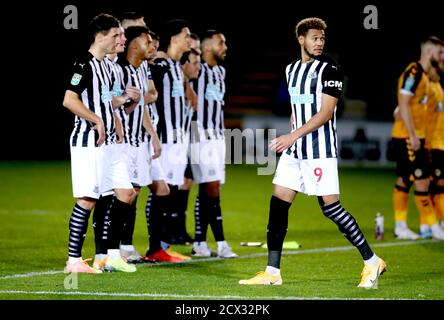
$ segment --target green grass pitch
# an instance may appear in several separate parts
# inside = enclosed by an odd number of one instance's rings
[[[266,264],[266,249],[240,246],[241,241],[266,241],[266,227],[268,216],[268,205],[272,190],[272,176],[258,176],[256,166],[236,165],[227,166],[227,181],[222,190],[222,208],[226,238],[240,258],[227,260],[213,259],[194,259],[190,262],[178,264],[141,265],[135,274],[109,273],[98,275],[80,275],[75,280],[62,272],[67,257],[68,221],[74,202],[71,192],[70,162],[2,162],[0,166],[0,280],[0,299],[209,299],[213,300],[232,299],[418,299],[444,300],[444,241],[398,241],[393,238],[392,193],[395,178],[393,169],[340,168],[341,202],[355,217],[375,252],[388,262],[388,271],[380,278],[378,290],[365,290],[357,288],[363,264],[358,251],[350,246],[334,224],[323,216],[315,197],[298,195],[290,210],[289,226],[286,241],[296,240],[303,247],[283,255],[282,265],[283,286],[238,286],[238,280],[253,276],[255,272],[263,270]],[[148,192],[146,187],[139,198],[134,244],[143,255],[148,245],[144,208]],[[374,239],[374,216],[379,211],[385,216],[385,238],[382,242]],[[83,258],[94,257],[93,231],[90,224],[84,247]],[[196,191],[195,186],[191,193],[187,222],[189,233],[194,234],[193,204]],[[418,230],[418,215],[413,199],[410,199],[409,225],[414,230]],[[175,250],[187,254],[192,250],[190,246],[175,246]],[[215,248],[214,238],[209,230],[208,237],[210,247]],[[72,287],[65,288],[65,282]]]

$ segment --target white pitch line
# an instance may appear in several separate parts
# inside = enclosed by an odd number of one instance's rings
[[[199,299],[212,299],[216,300],[220,299],[233,300],[233,299],[240,300],[252,300],[256,299],[261,300],[387,300],[383,298],[358,298],[336,297],[313,297],[291,296],[249,296],[227,295],[192,295],[149,293],[122,293],[92,292],[70,291],[35,291],[13,290],[0,290],[0,294],[19,294],[42,295],[55,295],[78,296],[93,296],[116,297],[145,297],[154,298]],[[398,300],[415,300],[413,299],[395,299]],[[389,300],[393,300],[391,297]]]
[[[313,253],[328,252],[350,251],[356,248],[352,246],[343,246],[341,247],[326,247],[314,249],[297,250],[287,251],[283,251],[283,254],[290,255],[296,255]],[[415,240],[413,241],[393,242],[372,244],[371,247],[385,247],[400,246],[420,244],[431,243],[435,243],[439,240]],[[22,278],[45,275],[50,275],[59,274],[65,272],[62,270],[54,270],[56,271],[34,272],[2,276],[1,275],[0,280],[5,279]],[[192,263],[209,262],[225,260],[218,257],[213,257],[209,258],[204,258],[194,259],[182,262],[180,262],[181,264]],[[265,253],[259,253],[243,255],[234,259],[247,259],[259,257],[264,257],[268,255],[266,251]],[[158,266],[173,265],[170,263],[153,263],[151,264],[138,264],[137,267],[154,267]]]

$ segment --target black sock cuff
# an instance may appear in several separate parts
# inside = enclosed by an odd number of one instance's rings
[[[427,191],[416,191],[415,189],[414,194],[416,196],[428,196],[429,194],[429,192]]]
[[[88,209],[86,209],[82,207],[76,203],[74,207],[76,209],[82,212],[82,213],[86,213],[88,215],[90,214],[92,210]]]
[[[335,207],[339,205],[339,206],[343,206],[340,203],[339,199],[338,201],[336,201],[328,205],[321,207],[324,212]]]

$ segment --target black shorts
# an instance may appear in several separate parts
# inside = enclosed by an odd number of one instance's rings
[[[430,177],[430,173],[429,158],[427,150],[424,148],[425,140],[420,138],[421,145],[420,149],[416,151],[411,150],[410,146],[406,139],[392,138],[393,153],[397,164],[396,171],[397,176],[402,178],[405,181],[417,180],[426,179]]]
[[[431,173],[434,179],[444,179],[444,150],[432,149],[430,153],[431,157],[430,161],[431,165]]]

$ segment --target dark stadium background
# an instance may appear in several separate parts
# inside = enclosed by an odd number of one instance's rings
[[[348,79],[347,97],[364,100],[368,104],[366,117],[372,120],[389,121],[396,102],[395,93],[397,78],[407,64],[418,58],[420,38],[433,33],[443,38],[442,12],[435,2],[422,1],[421,6],[381,1],[285,1],[278,0],[262,2],[254,1],[180,1],[137,1],[133,0],[117,1],[63,1],[56,2],[16,2],[3,12],[3,62],[2,67],[4,94],[2,98],[1,153],[0,159],[9,160],[32,159],[69,159],[68,139],[72,126],[73,116],[61,106],[68,69],[78,51],[82,50],[83,33],[87,23],[96,13],[105,12],[117,15],[124,11],[139,11],[145,14],[145,19],[153,31],[159,30],[164,22],[172,18],[183,18],[191,22],[192,30],[199,33],[207,28],[217,28],[225,33],[229,47],[229,53],[226,63],[228,74],[228,94],[236,94],[246,73],[259,68],[265,52],[271,51],[293,53],[294,58],[298,58],[299,50],[295,42],[293,32],[296,22],[305,17],[316,16],[325,19],[328,25],[326,51],[337,57]],[[63,25],[65,5],[76,5],[79,15],[79,30],[66,30]],[[363,9],[368,3],[378,7],[378,30],[366,30],[363,25],[364,16]],[[291,59],[283,62],[280,72]]]

